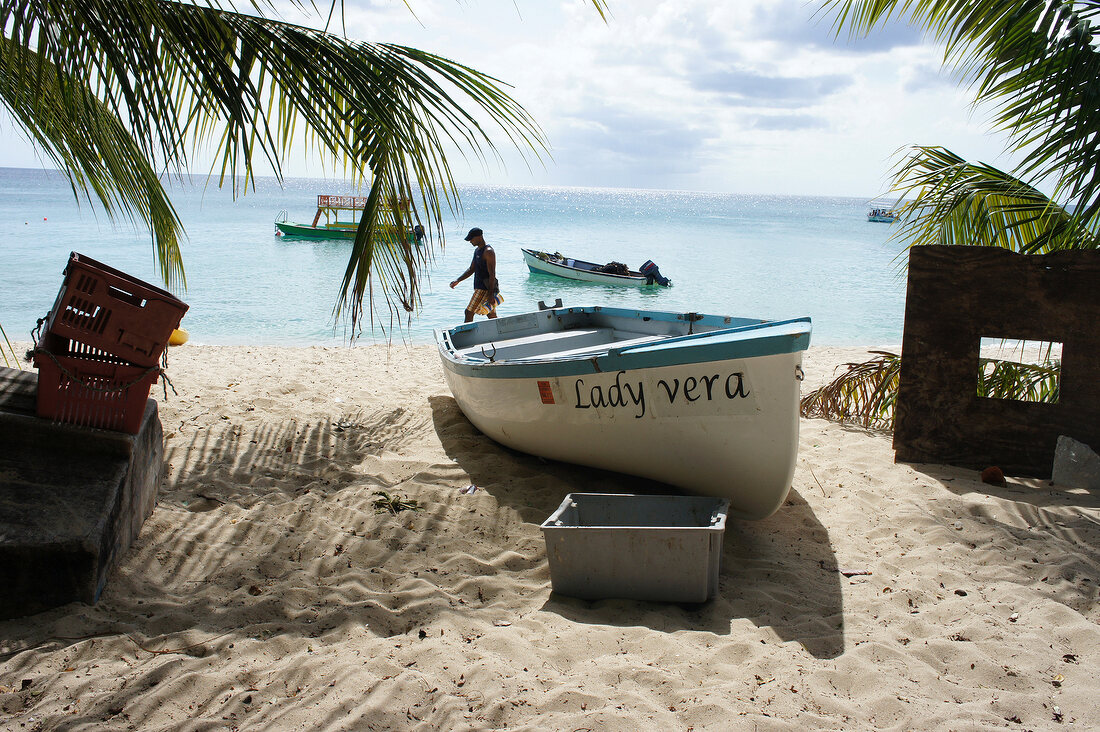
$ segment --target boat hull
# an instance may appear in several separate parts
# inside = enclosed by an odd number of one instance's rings
[[[357,232],[357,225],[349,226],[315,226],[285,222],[276,222],[275,226],[282,235],[287,237],[335,240],[354,240]],[[420,241],[413,232],[406,232],[406,238],[409,243],[419,245]]]
[[[614,355],[584,360],[590,369],[565,368],[572,373],[532,374],[533,364],[510,367],[506,364],[492,364],[468,368],[446,352],[444,337],[440,343],[445,379],[461,410],[480,431],[503,445],[538,456],[659,480],[693,493],[730,499],[731,514],[750,519],[765,518],[785,501],[793,476],[797,451],[802,350],[809,339],[808,329],[779,347],[783,352],[737,358],[717,358],[659,365],[647,368],[614,368]]]
[[[645,276],[639,274],[633,275],[618,275],[581,269],[553,262],[549,262],[541,259],[528,250],[521,250],[530,271],[537,273],[546,274],[578,281],[616,286],[639,287],[650,286]]]
[[[276,222],[276,227],[284,236],[325,239],[354,239],[357,229],[352,227],[338,227],[314,226],[285,222]]]

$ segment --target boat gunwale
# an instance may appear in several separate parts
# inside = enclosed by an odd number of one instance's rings
[[[812,326],[811,317],[803,317],[776,321],[759,321],[732,327],[672,337],[657,341],[616,348],[611,343],[605,351],[578,355],[525,359],[521,361],[476,361],[457,355],[450,332],[476,329],[480,324],[465,324],[435,331],[438,349],[448,370],[459,375],[478,378],[547,378],[606,372],[613,372],[754,358],[800,352],[808,349]],[[679,314],[660,311],[635,311],[597,307],[550,309],[538,313],[583,312],[609,314],[629,317],[628,313],[674,316]],[[749,339],[721,340],[728,336],[776,328],[779,332]],[[724,319],[724,316],[703,315],[707,319]],[[686,342],[681,348],[666,348],[670,344],[677,345]]]

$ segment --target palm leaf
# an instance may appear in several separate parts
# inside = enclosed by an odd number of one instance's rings
[[[846,26],[854,37],[894,19],[908,20],[924,27],[933,37],[945,43],[945,59],[975,91],[975,102],[993,104],[996,124],[1010,134],[1011,146],[1025,153],[1025,162],[1015,175],[964,159],[940,147],[914,147],[895,173],[893,189],[908,201],[900,208],[904,224],[895,234],[910,246],[929,244],[998,246],[1025,254],[1040,254],[1063,249],[1097,248],[1100,219],[1100,152],[1100,100],[1095,80],[1100,77],[1100,59],[1090,22],[1100,16],[1100,0],[1055,3],[1050,0],[826,0],[822,7],[835,13],[838,33]],[[864,424],[892,424],[892,407],[898,384],[899,360],[890,353],[862,364],[850,364],[847,373],[803,399],[803,414],[857,420]],[[978,378],[978,396],[1056,402],[1058,395],[1057,364],[1023,364],[982,360]],[[1055,180],[1054,196],[1067,202],[1061,206],[1027,181]]]
[[[2,339],[2,343],[0,343],[0,357],[2,357],[4,365],[9,368],[22,369],[22,365],[18,355],[15,350],[1,324],[0,326],[0,339]]]
[[[1018,176],[1033,181],[1056,180],[1055,197],[1064,199],[1072,216],[1095,223],[1100,210],[1100,178],[1094,174],[1100,166],[1100,148],[1095,144],[1100,131],[1100,97],[1096,92],[1096,79],[1100,77],[1100,57],[1090,23],[1100,16],[1100,1],[1057,2],[1038,0],[827,0],[822,7],[834,14],[838,32],[846,26],[853,36],[864,35],[891,19],[903,19],[921,26],[946,46],[945,61],[975,90],[975,102],[993,105],[995,123],[1010,134],[1012,147],[1027,154]]]
[[[1060,372],[1060,361],[1051,361],[1035,364],[980,358],[979,365],[978,396],[990,398],[1016,400],[1046,403],[1055,403],[1059,400]]]
[[[894,236],[911,246],[935,244],[1003,247],[1023,254],[1040,254],[1063,249],[1096,248],[1100,243],[1095,230],[1095,220],[1083,222],[1049,199],[1046,195],[1008,173],[980,163],[972,163],[943,148],[915,146],[895,171],[892,187],[906,200],[899,209],[903,223]]]
[[[0,37],[0,98],[31,138],[67,174],[74,193],[89,199],[94,194],[111,218],[121,211],[133,220],[135,215],[151,226],[158,263],[168,285],[184,287],[185,282],[179,243],[182,233],[182,226],[156,172],[149,164],[143,152],[120,122],[90,89],[66,78],[56,66],[38,54]]]
[[[872,351],[875,357],[864,362],[845,364],[846,370],[830,383],[811,392],[801,399],[800,412],[803,417],[812,418],[816,417],[845,422],[854,422],[864,427],[892,429],[895,403],[900,371],[900,355],[885,351]]]
[[[831,382],[807,394],[800,402],[800,412],[803,417],[855,423],[867,428],[893,429],[896,398],[900,382],[901,356],[886,351],[872,351],[875,357],[863,362],[845,364],[846,370]],[[979,371],[976,375],[977,395],[981,397],[1051,403],[1058,402],[1060,365],[1059,361],[1045,361],[1039,364],[1019,363],[993,359],[979,358]]]
[[[250,189],[255,164],[264,160],[281,180],[283,161],[296,143],[303,142],[372,190],[336,306],[355,322],[374,308],[370,275],[377,269],[379,286],[391,308],[403,313],[419,302],[419,269],[442,236],[442,209],[458,210],[459,203],[446,153],[451,144],[479,159],[497,152],[489,124],[520,150],[537,157],[547,148],[543,134],[524,109],[507,94],[503,82],[454,61],[407,47],[351,41],[330,33],[225,8],[216,3],[194,4],[155,0],[10,0],[0,3],[0,24],[4,29],[0,66],[8,79],[2,99],[38,145],[68,173],[75,189],[91,190],[112,214],[116,203],[150,223],[161,265],[179,261],[167,211],[150,203],[168,199],[134,185],[120,185],[117,164],[102,170],[96,159],[118,164],[137,156],[146,159],[139,177],[146,183],[146,171],[181,175],[199,150],[212,150],[216,161],[210,172],[242,193]],[[425,226],[429,242],[424,254],[413,254],[387,237],[393,226],[398,232],[417,222]],[[37,104],[29,97],[43,75],[53,75],[54,102]],[[592,4],[606,20],[605,0],[592,0]],[[415,196],[419,202],[406,209],[395,204]],[[269,4],[254,2],[261,11]]]

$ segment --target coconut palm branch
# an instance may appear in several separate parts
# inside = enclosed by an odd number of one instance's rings
[[[980,358],[979,365],[978,396],[992,398],[1051,403],[1055,403],[1059,400],[1060,386],[1060,361],[1056,360],[1035,364]]]
[[[895,171],[893,188],[906,201],[899,208],[903,223],[895,237],[911,246],[937,244],[948,245],[995,246],[1026,254],[1040,254],[1062,249],[1097,248],[1097,216],[1086,219],[1076,217],[1038,190],[1010,174],[985,164],[968,162],[945,148],[917,146]]]
[[[1064,249],[1097,248],[1100,217],[1100,148],[1095,144],[1100,131],[1100,95],[1096,95],[1096,79],[1100,77],[1100,57],[1090,23],[1100,15],[1100,0],[1057,2],[1050,0],[825,0],[822,8],[835,14],[837,33],[847,28],[853,36],[865,35],[890,20],[909,20],[945,44],[945,61],[975,92],[975,104],[992,105],[995,125],[1009,133],[1009,147],[1024,154],[1024,163],[1012,174],[981,163],[972,163],[940,147],[914,147],[895,172],[893,189],[907,199],[900,212],[904,223],[895,234],[910,245],[939,244],[999,246],[1025,254],[1041,254]],[[803,401],[814,413],[871,424],[892,424],[892,405],[897,388],[897,364],[884,357],[849,366],[849,372]],[[1022,365],[1000,362],[991,367],[983,362],[978,395],[1057,400],[1048,365]],[[1053,181],[1054,193],[1049,199],[1037,186]]]
[[[1081,221],[1095,221],[1100,210],[1100,178],[1094,174],[1100,166],[1100,147],[1095,144],[1100,131],[1100,95],[1096,95],[1096,79],[1100,77],[1100,51],[1096,46],[1091,23],[1100,16],[1100,0],[1057,2],[1046,0],[826,0],[824,7],[835,13],[837,30],[846,26],[852,35],[864,35],[888,20],[901,18],[923,27],[936,39],[945,43],[945,61],[975,90],[975,102],[993,105],[995,125],[1009,133],[1011,148],[1026,151],[1026,159],[1016,176],[1031,181],[1056,180],[1054,198],[1067,202],[1065,208]]]
[[[0,38],[0,97],[31,138],[68,176],[75,194],[88,196],[92,190],[112,219],[120,212],[135,221],[135,215],[151,227],[159,268],[169,286],[185,286],[179,243],[182,226],[156,172],[119,119],[85,86],[69,80],[40,55]]]
[[[846,370],[830,383],[811,392],[801,399],[800,410],[803,417],[811,418],[818,417],[837,421],[858,423],[862,427],[892,429],[900,369],[900,355],[891,352],[872,351],[875,357],[864,362],[845,364]]]
[[[801,399],[800,410],[803,417],[854,423],[869,428],[893,429],[896,399],[900,377],[901,356],[892,352],[872,351],[875,357],[862,362],[845,364],[846,370],[831,382],[809,393]],[[1040,363],[1022,363],[979,357],[976,394],[980,397],[1050,403],[1058,402],[1060,365],[1059,360],[1045,360]]]
[[[244,193],[253,182],[253,168],[264,161],[281,181],[283,162],[299,140],[371,188],[337,307],[356,321],[374,304],[370,273],[377,272],[386,302],[404,312],[419,302],[419,270],[436,239],[442,243],[442,211],[459,205],[446,151],[454,144],[466,155],[481,159],[497,153],[491,130],[499,130],[512,145],[538,158],[546,143],[536,123],[496,79],[454,61],[403,46],[352,41],[336,35],[219,5],[216,0],[195,4],[158,0],[1,0],[0,98],[34,143],[65,172],[78,195],[97,198],[112,217],[118,208],[147,222],[153,233],[153,244],[167,283],[183,282],[178,243],[182,229],[155,175],[183,175],[200,152],[213,154],[212,174]],[[398,232],[415,223],[425,224],[429,241],[424,255],[414,254],[385,235],[394,226]],[[602,17],[607,9],[604,0],[591,0]],[[257,14],[272,6],[254,2]]]
[[[1,324],[0,327],[0,357],[2,357],[4,366],[11,368],[22,368],[18,355],[15,350]]]

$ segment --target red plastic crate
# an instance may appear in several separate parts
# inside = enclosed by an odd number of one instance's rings
[[[65,270],[65,279],[48,318],[46,332],[81,342],[140,366],[154,366],[165,349],[173,330],[178,327],[188,305],[167,291],[149,284],[83,255],[72,252]]]
[[[37,416],[60,422],[137,434],[140,428],[151,386],[161,373],[160,368],[134,365],[85,345],[55,336],[47,336],[35,351],[34,361],[39,373],[36,409]]]

